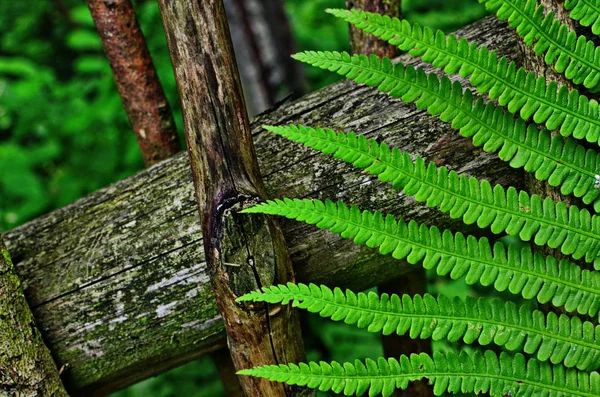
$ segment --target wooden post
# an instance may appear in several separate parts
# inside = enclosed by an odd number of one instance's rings
[[[291,55],[297,52],[297,47],[282,0],[224,0],[238,65],[244,90],[247,109],[250,115],[258,114],[271,106],[288,94],[298,97],[304,94],[306,90],[303,64],[292,59]]]
[[[172,114],[149,53],[146,42],[136,17],[134,8],[130,0],[111,1],[87,0],[91,13],[107,54],[121,98],[138,140],[139,147],[147,167],[170,157],[181,150]],[[221,349],[210,354],[219,371],[224,386],[229,397],[242,396],[242,392],[237,380],[229,377],[232,372],[236,376],[227,350]]]
[[[397,279],[388,281],[378,286],[379,293],[396,294],[401,296],[405,294],[413,296],[417,294],[423,294],[427,292],[426,272],[421,266]],[[350,39],[353,53],[370,54],[375,54],[379,56],[392,58],[401,54],[397,47],[377,38],[373,35],[367,34],[351,25],[350,26]],[[391,335],[382,337],[382,343],[385,357],[398,357],[403,354],[420,353],[431,353],[431,344],[429,340],[412,339],[407,335]],[[399,18],[401,17],[401,0],[346,0],[347,9],[354,8]],[[433,397],[433,389],[424,381],[415,381],[405,390],[395,390],[393,397]]]
[[[370,34],[365,33],[359,29],[355,28],[354,26],[350,26],[350,40],[352,49],[354,53],[375,54],[381,57],[387,57],[391,58],[399,55],[400,53],[397,47],[390,45],[386,42]],[[346,0],[346,5],[348,9],[356,9],[400,18],[401,14],[401,0]]]
[[[264,216],[238,215],[240,210],[265,199],[265,191],[258,167],[234,56],[225,12],[222,0],[158,0],[182,103],[186,137],[197,201],[201,218],[204,246],[208,270],[215,292],[217,304],[225,323],[229,348],[236,370],[265,364],[296,362],[304,359],[298,314],[288,306],[244,305],[234,302],[238,296],[261,287],[295,280],[282,232],[272,220]],[[241,377],[243,391],[249,396],[282,396],[295,394],[290,387],[251,377]]]
[[[0,234],[0,396],[26,396],[39,397],[46,396],[61,397],[67,395],[52,357],[43,340],[23,293],[22,287],[8,252]]]
[[[131,0],[87,0],[94,21],[112,70],[115,82],[125,109],[131,123],[146,165],[150,166],[171,156],[181,150],[181,148],[172,114],[149,53],[144,37],[137,20]]]

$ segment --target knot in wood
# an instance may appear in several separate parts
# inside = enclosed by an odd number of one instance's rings
[[[227,275],[231,290],[238,296],[260,288],[265,285],[271,285],[275,279],[276,267],[275,249],[271,233],[271,225],[267,216],[260,214],[245,214],[239,213],[244,209],[253,206],[258,200],[248,199],[237,202],[222,212],[222,234],[219,253],[221,271]]]

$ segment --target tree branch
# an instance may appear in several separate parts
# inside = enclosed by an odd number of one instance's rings
[[[131,0],[86,0],[100,36],[111,67],[117,88],[136,137],[146,165],[149,166],[170,157],[181,150],[172,113],[159,80],[141,29],[137,20]]]
[[[238,215],[239,211],[267,198],[258,166],[229,32],[228,24],[222,0],[204,0],[200,2],[188,2],[184,0],[159,0],[163,20],[182,104],[186,137],[197,201],[201,220],[207,270],[214,288],[216,303],[224,320],[230,354],[237,371],[262,365],[305,361],[298,312],[290,306],[248,305],[236,302],[237,297],[262,287],[295,281],[290,259],[281,230],[269,217],[262,215]],[[293,393],[294,388],[254,377],[242,376],[239,382],[248,397],[304,395],[308,393]]]

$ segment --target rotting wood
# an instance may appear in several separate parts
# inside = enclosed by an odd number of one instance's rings
[[[187,155],[181,153],[138,174],[5,234],[5,239],[44,337],[60,365],[69,364],[69,369],[64,371],[64,380],[70,394],[85,396],[101,395],[161,372],[224,346],[223,325],[216,307],[206,271]],[[301,123],[351,130],[376,138],[464,173],[506,185],[522,187],[523,173],[510,168],[494,155],[484,153],[436,118],[375,90],[345,81],[308,95],[297,101],[262,114],[253,121],[252,128],[257,154],[269,197],[308,197],[336,199],[441,227],[466,230],[460,221],[454,221],[420,205],[344,163],[264,132],[260,125]],[[361,290],[398,277],[408,270],[392,259],[302,223],[286,221],[282,225],[299,281]],[[516,59],[516,42],[511,30],[494,18],[488,18],[464,29],[458,33]],[[406,57],[406,63],[418,64],[415,59]]]
[[[183,0],[158,0],[182,105],[186,139],[201,222],[207,271],[214,289],[216,303],[224,321],[228,348],[236,370],[245,369],[268,364],[286,364],[305,360],[298,311],[290,305],[248,304],[235,302],[239,296],[263,287],[295,281],[291,261],[281,229],[270,217],[260,214],[240,215],[239,211],[267,199],[254,148],[240,80],[235,61],[223,0],[204,0],[200,2],[190,2]],[[311,395],[307,391],[257,377],[242,376],[238,379],[247,397]]]
[[[0,396],[59,397],[67,396],[54,361],[44,342],[36,324],[32,313],[24,296],[21,283],[16,273],[8,251],[4,244],[2,236],[0,236]]]
[[[145,40],[137,19],[131,0],[86,0],[111,67],[116,85],[126,112],[131,124],[147,167],[170,157],[181,150],[172,113],[155,69]]]

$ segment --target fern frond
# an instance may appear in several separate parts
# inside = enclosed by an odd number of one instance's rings
[[[518,354],[513,357],[503,351],[499,356],[490,351],[470,353],[464,351],[459,354],[449,352],[445,354],[436,352],[431,357],[424,353],[401,356],[399,361],[393,358],[373,360],[367,359],[364,363],[357,359],[354,363],[336,363],[317,362],[283,365],[270,365],[239,371],[238,374],[256,376],[279,382],[303,386],[324,391],[332,391],[346,395],[361,395],[368,391],[369,396],[383,395],[390,396],[396,388],[406,389],[410,381],[426,378],[434,385],[434,394],[439,396],[446,392],[455,393],[489,393],[491,397],[526,396],[571,397],[571,396],[596,397],[600,394],[600,376],[596,371],[590,374],[584,373],[558,365],[554,366],[532,359],[527,361],[523,355]]]
[[[484,46],[479,49],[476,43],[469,43],[465,38],[459,39],[454,35],[445,36],[440,30],[434,33],[431,29],[390,17],[356,10],[333,9],[327,11],[366,32],[385,40],[414,56],[421,57],[423,61],[444,70],[448,74],[459,74],[464,78],[470,77],[470,83],[481,93],[487,93],[491,99],[497,99],[501,106],[508,106],[509,112],[519,113],[524,120],[530,117],[538,124],[544,123],[549,130],[559,130],[562,136],[573,136],[578,139],[584,138],[590,142],[600,142],[600,107],[596,101],[591,101],[576,90],[570,90],[565,86],[560,86],[554,81],[547,83],[544,76],[539,76],[522,68],[518,68],[514,62],[509,62],[506,57],[498,58],[496,51],[490,51]]]
[[[512,351],[521,350],[529,354],[535,354],[539,361],[550,361],[554,364],[561,363],[567,367],[576,367],[581,370],[596,369],[600,363],[600,342],[595,338],[600,337],[600,326],[595,326],[590,322],[584,322],[577,317],[570,318],[565,315],[558,316],[554,313],[545,314],[540,311],[532,311],[528,307],[493,299],[468,297],[464,300],[457,297],[451,299],[443,295],[436,298],[428,294],[402,297],[384,294],[380,296],[373,292],[356,294],[349,290],[345,292],[338,288],[332,290],[325,286],[287,283],[287,285],[272,286],[240,297],[237,301],[249,301],[287,304],[291,301],[294,306],[327,317],[363,328],[368,327],[369,332],[381,332],[385,335],[396,333],[400,335],[409,334],[411,338],[456,341],[462,340],[469,345],[477,341],[482,346],[493,343]]]
[[[562,73],[576,84],[582,84],[587,88],[593,89],[597,86],[600,79],[600,48],[595,47],[594,43],[583,36],[579,36],[554,17],[553,12],[544,17],[543,6],[538,6],[536,0],[479,0],[480,3],[484,3],[488,11],[496,13],[500,20],[507,20],[510,26],[515,29],[527,45],[534,46],[534,50],[537,55],[545,53],[545,62],[549,65],[553,65],[557,72]]]
[[[343,203],[323,202],[316,200],[285,199],[266,202],[245,210],[246,213],[261,213],[281,216],[315,225],[347,238],[354,239],[355,244],[364,244],[372,248],[378,248],[381,254],[390,254],[396,259],[404,259],[411,264],[422,262],[425,269],[435,269],[439,276],[449,275],[453,279],[465,278],[468,284],[479,283],[484,286],[492,286],[499,291],[509,291],[514,294],[520,294],[527,299],[535,298],[541,303],[551,302],[556,307],[564,306],[568,312],[577,311],[594,317],[600,310],[600,273],[583,270],[578,266],[565,260],[558,261],[553,257],[544,257],[527,246],[520,248],[516,245],[506,246],[498,241],[492,247],[487,238],[477,239],[471,235],[466,236],[459,232],[454,234],[448,230],[441,231],[435,226],[429,227],[410,221],[407,225],[403,219],[397,220],[391,215],[384,216],[378,212],[361,211],[357,206],[348,207]]]
[[[600,34],[600,4],[595,0],[566,0],[564,7],[570,11],[570,17],[575,20],[579,21],[582,26],[591,27],[592,32],[597,35]]]
[[[439,116],[442,121],[449,122],[465,137],[471,137],[476,146],[482,145],[484,150],[490,152],[498,152],[499,157],[515,168],[523,167],[526,171],[535,173],[535,177],[540,180],[547,180],[551,186],[561,186],[562,194],[573,194],[577,197],[581,197],[586,204],[593,203],[596,211],[600,211],[600,189],[595,188],[595,175],[600,172],[600,156],[592,150],[587,150],[570,138],[552,137],[548,130],[539,131],[535,126],[526,124],[524,120],[517,118],[491,103],[486,103],[480,99],[475,101],[469,89],[464,92],[459,82],[452,83],[446,76],[440,80],[435,74],[426,74],[423,70],[399,64],[394,66],[388,58],[381,60],[375,56],[368,58],[363,55],[351,56],[347,53],[327,52],[306,52],[295,55],[297,59],[321,68],[336,72],[360,83],[374,86],[394,97],[399,97],[406,102],[415,102],[418,108],[427,109],[429,113]]]
[[[517,235],[524,241],[532,240],[538,245],[547,245],[553,248],[560,248],[563,253],[577,259],[584,258],[588,262],[595,261],[595,266],[600,268],[600,216],[592,215],[585,209],[579,209],[574,206],[568,207],[562,202],[556,203],[549,198],[543,200],[538,196],[511,188],[505,189],[499,185],[492,187],[489,182],[458,174],[443,167],[436,167],[434,163],[427,164],[419,156],[413,161],[408,153],[389,148],[385,143],[380,144],[374,140],[350,133],[337,133],[332,130],[291,125],[278,127],[265,127],[270,131],[345,161],[378,177],[383,182],[390,182],[394,187],[430,207],[438,207],[443,212],[448,212],[452,218],[462,218],[467,225],[475,223],[482,228],[490,226],[493,233],[505,232],[510,235]]]

